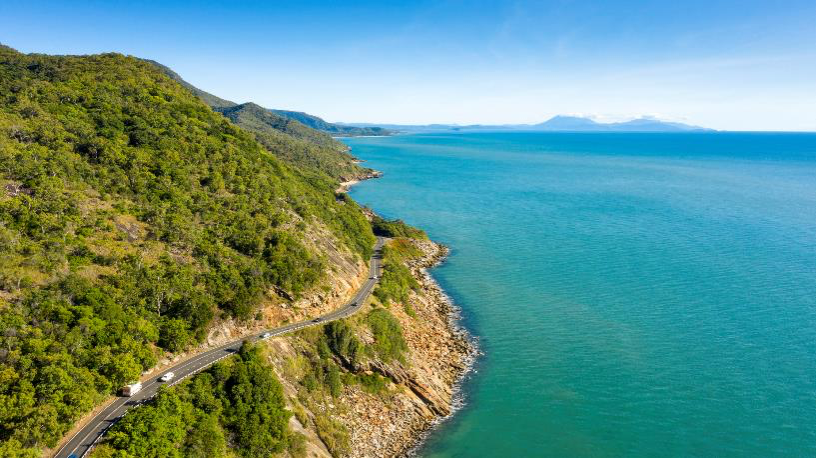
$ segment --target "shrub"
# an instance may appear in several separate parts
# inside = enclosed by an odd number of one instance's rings
[[[401,327],[397,319],[386,310],[381,308],[372,310],[367,316],[366,320],[374,336],[374,343],[370,346],[375,354],[385,361],[395,360],[404,361],[404,354],[407,350],[407,345],[403,337]]]
[[[315,415],[315,423],[318,435],[334,457],[341,457],[347,455],[350,451],[350,439],[348,431],[344,425],[326,414],[321,412]]]
[[[339,320],[329,323],[323,327],[325,339],[321,339],[321,342],[325,341],[325,346],[334,354],[347,360],[352,363],[356,362],[361,353],[362,346],[360,342],[356,337],[353,330],[346,320]],[[319,352],[323,344],[320,343],[318,345]]]
[[[408,300],[411,291],[418,288],[419,284],[403,261],[404,258],[400,255],[400,252],[389,246],[383,248],[383,269],[381,277],[377,287],[373,293],[376,298],[385,305],[389,305],[392,301],[404,303]]]
[[[378,374],[361,374],[356,376],[356,382],[360,384],[363,389],[368,392],[374,394],[380,394],[386,391],[389,379],[385,378]]]
[[[375,215],[372,222],[372,228],[375,235],[393,238],[402,237],[420,239],[427,239],[427,234],[420,229],[415,228],[407,224],[400,220],[386,220],[376,215]]]

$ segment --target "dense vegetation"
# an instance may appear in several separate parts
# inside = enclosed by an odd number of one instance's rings
[[[328,262],[305,244],[306,234],[318,226],[326,227],[344,244],[365,259],[370,256],[375,236],[355,202],[334,196],[335,181],[315,171],[286,164],[243,131],[148,62],[119,55],[69,56],[24,55],[0,46],[0,253],[0,431],[0,456],[12,456],[55,444],[75,420],[124,383],[134,380],[165,351],[178,351],[201,340],[213,319],[226,315],[248,320],[272,288],[294,298],[319,284]],[[294,145],[283,140],[275,147],[281,157]]]
[[[372,171],[356,164],[345,145],[330,135],[352,136],[358,135],[385,135],[390,133],[383,129],[350,127],[328,123],[317,117],[303,113],[281,110],[270,110],[253,103],[238,104],[221,98],[197,88],[185,81],[176,73],[167,67],[153,61],[148,61],[170,77],[185,87],[215,110],[220,112],[242,128],[255,134],[258,140],[271,151],[284,160],[302,167],[308,167],[341,181],[345,181],[367,175]],[[281,148],[281,142],[286,143],[287,147]]]
[[[366,317],[366,322],[370,328],[374,339],[371,349],[373,353],[382,360],[388,362],[394,360],[404,361],[404,354],[407,350],[407,345],[403,338],[402,329],[396,318],[386,310],[381,308],[376,308],[369,313]]]
[[[255,134],[258,141],[271,151],[277,152],[282,159],[302,167],[309,167],[339,180],[344,181],[370,174],[372,171],[357,165],[352,156],[348,154],[346,146],[325,133],[305,126],[297,121],[283,117],[253,103],[247,103],[226,108],[216,109],[237,125]],[[288,145],[281,149],[281,144]]]
[[[273,109],[272,112],[283,117],[297,121],[306,126],[337,136],[356,136],[391,135],[393,132],[380,127],[360,127],[337,124],[327,122],[321,118],[301,112]]]
[[[286,134],[291,137],[306,141],[311,145],[328,147],[334,150],[347,150],[346,146],[325,133],[308,127],[294,120],[280,116],[252,102],[225,108],[216,109],[236,124],[252,132],[263,132],[271,130],[275,133]]]
[[[346,427],[331,415],[335,408],[344,409],[336,400],[349,386],[357,386],[368,393],[387,396],[389,392],[390,380],[382,375],[367,370],[368,364],[374,360],[386,362],[397,361],[404,362],[407,348],[399,322],[386,310],[375,306],[369,313],[356,315],[350,318],[332,322],[320,327],[307,328],[298,332],[296,347],[300,349],[297,356],[288,359],[283,368],[284,376],[289,380],[298,383],[298,395],[292,402],[292,409],[299,422],[306,426],[313,425],[317,433],[332,455],[338,457],[348,455],[351,446],[350,435]],[[359,337],[362,333],[374,338],[367,345]],[[312,413],[307,415],[306,409]]]
[[[314,351],[307,354],[310,363],[301,368],[301,383],[309,392],[322,387],[335,397],[339,395],[343,385],[359,384],[369,391],[378,392],[385,386],[381,377],[374,377],[365,374],[341,373],[341,369],[354,369],[367,360],[378,359],[385,362],[402,361],[408,349],[399,323],[393,315],[383,308],[374,308],[361,319],[335,321],[323,326],[321,333],[307,332],[300,333],[314,346]],[[373,342],[365,344],[356,336],[360,327],[366,328],[373,338]]]
[[[155,401],[129,413],[108,432],[102,446],[94,451],[93,457],[144,458],[200,457],[213,458],[233,456],[232,451],[245,458],[271,457],[285,450],[297,450],[303,439],[288,428],[288,420],[291,414],[287,409],[282,388],[270,366],[264,362],[259,348],[245,344],[236,357],[226,359],[188,381],[160,392]]]
[[[181,456],[202,456],[203,450],[213,456],[222,456],[231,449],[244,456],[268,456],[267,450],[281,451],[285,446],[294,457],[301,455],[303,438],[289,431],[284,425],[289,412],[280,407],[279,387],[270,369],[262,362],[257,348],[244,345],[237,362],[227,360],[177,387],[164,391],[150,407],[136,410],[115,426],[102,447],[95,452],[94,457]],[[408,347],[399,322],[389,311],[376,305],[367,313],[300,331],[296,334],[305,345],[302,353],[284,368],[291,380],[298,380],[301,388],[292,408],[294,414],[303,425],[313,424],[317,433],[335,457],[345,456],[350,450],[351,445],[349,431],[320,406],[340,396],[347,386],[358,386],[366,392],[378,395],[387,395],[390,379],[364,369],[371,360],[405,363]],[[388,262],[404,266],[404,261],[421,255],[420,251],[405,238],[389,241]],[[269,424],[253,423],[253,412],[268,412],[262,419],[275,419]],[[370,341],[366,345],[359,337],[360,333],[370,335]],[[260,408],[252,406],[268,398]],[[311,416],[304,411],[303,405],[309,406]],[[258,443],[271,445],[258,449]],[[253,386],[243,384],[251,381]]]
[[[170,78],[179,83],[185,88],[204,101],[209,106],[215,109],[231,107],[237,105],[235,102],[223,99],[212,94],[206,92],[196,87],[184,80],[174,71],[168,67],[156,61],[145,59],[146,62],[148,62],[156,67]]]
[[[402,239],[395,239],[383,248],[382,254],[383,258],[383,265],[382,274],[377,287],[373,293],[378,300],[385,305],[395,302],[406,305],[411,291],[420,286],[406,265],[405,260],[419,255],[414,247]]]
[[[376,235],[392,238],[402,238],[427,239],[427,234],[422,230],[411,226],[405,223],[401,220],[387,220],[375,215],[374,215],[372,223],[373,230]]]

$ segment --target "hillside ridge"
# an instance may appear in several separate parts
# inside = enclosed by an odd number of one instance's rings
[[[0,51],[0,245],[0,360],[4,361],[0,387],[0,456],[31,456],[54,445],[79,417],[161,360],[186,351],[208,340],[213,327],[227,322],[249,323],[281,319],[303,297],[317,302],[333,290],[335,272],[352,272],[370,255],[375,236],[360,207],[348,197],[335,195],[336,179],[278,158],[305,145],[285,135],[277,139],[276,154],[149,62],[115,53],[85,56],[54,56],[20,53],[4,46]],[[285,431],[274,440],[278,449],[289,447]],[[258,399],[257,408],[275,410]],[[240,424],[224,423],[222,428],[242,428]]]
[[[624,122],[604,123],[598,122],[586,117],[557,115],[544,122],[536,124],[500,124],[496,125],[484,124],[472,124],[468,125],[448,124],[409,125],[389,124],[364,124],[370,126],[377,126],[397,132],[410,133],[435,132],[467,132],[490,131],[504,131],[508,132],[519,131],[577,132],[629,132],[633,133],[656,132],[716,132],[713,129],[676,122],[665,121],[653,118],[643,117]],[[363,124],[349,123],[342,125],[355,126]]]
[[[391,135],[390,131],[378,127],[356,126],[347,126],[328,122],[319,117],[302,112],[278,109],[271,109],[260,107],[269,112],[287,119],[298,122],[307,127],[336,136],[357,136],[380,135]],[[190,90],[214,109],[219,111],[241,105],[245,105],[226,100],[198,88],[187,82],[177,73],[170,68],[156,61],[147,60],[159,68],[166,74]]]

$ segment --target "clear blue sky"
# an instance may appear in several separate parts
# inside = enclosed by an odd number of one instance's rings
[[[617,1],[467,2],[463,1],[357,2],[185,2],[181,1],[57,2],[2,0],[0,4],[0,42],[24,52],[82,54],[115,51],[161,61],[198,87],[236,102],[253,101],[265,106],[306,111],[333,121],[415,123],[537,123],[557,114],[587,114],[602,120],[617,120],[646,115],[730,130],[816,130],[816,1]]]

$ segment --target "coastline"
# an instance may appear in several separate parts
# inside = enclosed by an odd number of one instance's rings
[[[390,457],[415,456],[433,429],[453,416],[464,404],[461,394],[462,381],[472,369],[478,353],[476,342],[466,330],[459,325],[460,310],[427,271],[443,262],[450,251],[445,247],[429,240],[413,241],[424,252],[424,256],[409,263],[409,268],[421,286],[409,299],[414,315],[410,316],[398,305],[392,305],[389,309],[402,325],[404,336],[410,350],[410,358],[404,363],[373,364],[360,368],[363,372],[377,373],[391,380],[394,386],[387,396],[370,395],[355,387],[341,397],[347,409],[336,418],[349,429],[353,447],[348,456],[355,458],[378,456]]]
[[[383,174],[382,172],[374,170],[364,175],[357,177],[351,179],[346,181],[340,182],[338,188],[334,191],[339,194],[343,193],[347,193],[351,187],[363,181],[373,179],[381,178]]]
[[[409,300],[415,311],[417,319],[408,316],[400,310],[391,309],[402,323],[412,355],[408,370],[400,367],[396,372],[387,368],[370,368],[406,386],[417,385],[408,391],[407,401],[395,409],[387,404],[399,404],[394,398],[388,402],[367,402],[363,393],[351,393],[351,411],[341,419],[350,427],[355,446],[349,456],[354,457],[385,456],[416,456],[432,432],[451,418],[466,405],[462,390],[463,383],[472,371],[479,353],[478,340],[461,323],[462,311],[433,277],[430,271],[444,263],[451,252],[448,247],[430,240],[414,240],[413,243],[424,253],[422,257],[408,261],[407,265],[420,287]],[[341,184],[344,193],[362,180],[352,180]],[[382,428],[372,427],[371,421],[376,416]],[[364,179],[378,178],[383,174],[376,172],[375,176]]]
[[[437,244],[442,247],[443,253],[430,265],[418,268],[418,272],[422,279],[422,283],[435,292],[438,299],[443,307],[443,313],[449,328],[457,338],[464,342],[467,348],[466,353],[462,358],[461,370],[454,374],[455,380],[451,387],[451,397],[449,403],[449,413],[432,420],[415,438],[408,446],[402,455],[408,457],[415,457],[425,444],[431,433],[453,417],[456,413],[468,404],[462,392],[463,385],[468,375],[472,373],[480,353],[477,337],[470,333],[462,324],[462,310],[444,290],[431,274],[430,270],[437,267],[445,262],[450,253],[450,249],[443,245]]]

